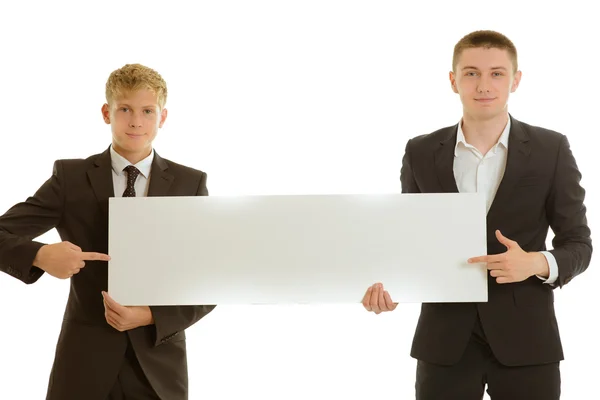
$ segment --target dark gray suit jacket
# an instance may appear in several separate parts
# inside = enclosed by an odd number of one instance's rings
[[[478,314],[490,345],[497,359],[504,365],[517,366],[555,362],[564,359],[554,307],[554,288],[561,287],[586,270],[591,260],[592,246],[584,202],[585,191],[580,185],[581,176],[566,137],[556,132],[523,123],[511,117],[511,123],[506,170],[487,217],[487,240],[488,254],[504,253],[507,249],[496,239],[495,230],[499,229],[505,236],[517,242],[526,252],[544,251],[549,227],[554,231],[553,250],[559,269],[559,278],[553,287],[534,276],[522,282],[500,285],[488,274],[488,303],[423,304],[414,339],[411,354],[415,358],[442,365],[450,365],[458,362],[468,342]],[[453,163],[458,124],[409,140],[406,146],[400,177],[403,193],[431,193],[458,192],[453,172]]]
[[[215,306],[176,306],[150,307],[156,324],[123,332],[116,331],[105,321],[101,291],[107,291],[108,273],[106,262],[88,261],[85,268],[71,278],[70,291],[49,383],[47,400],[105,400],[115,381],[124,357],[129,338],[141,365],[154,389],[161,398],[169,400],[187,400],[188,386],[186,345],[184,330],[209,313]],[[35,283],[44,272],[31,264],[42,244],[31,240],[56,227],[62,240],[74,243],[84,251],[108,253],[108,198],[114,196],[110,152],[106,151],[85,159],[57,160],[52,175],[33,196],[9,209],[0,219],[0,269],[27,284]],[[150,175],[148,196],[207,196],[206,173],[165,160],[155,153]]]

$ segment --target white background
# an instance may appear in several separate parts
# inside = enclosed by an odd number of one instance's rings
[[[600,31],[592,8],[583,2],[455,2],[346,1],[215,1],[198,4],[107,0],[100,2],[2,2],[0,6],[0,116],[0,213],[33,193],[50,175],[54,159],[86,156],[103,151],[110,144],[110,131],[101,118],[105,82],[110,72],[126,63],[139,62],[157,69],[169,83],[169,117],[155,144],[160,155],[208,172],[210,194],[376,193],[400,191],[399,172],[404,146],[408,138],[456,123],[461,115],[461,104],[448,82],[453,46],[464,34],[477,29],[495,29],[509,36],[518,48],[523,81],[511,99],[510,111],[518,119],[567,134],[584,177],[590,226],[597,227],[600,185],[591,175],[597,167],[596,145],[600,86],[597,45]],[[356,306],[282,306],[220,307],[188,331],[190,399],[313,399],[414,398],[414,361],[408,355],[420,306],[402,304],[392,313],[376,316]],[[68,282],[46,276],[30,287],[4,274],[0,274],[0,399],[43,399],[68,290]],[[595,330],[599,317],[595,283],[600,277],[595,260],[587,272],[556,293],[556,306],[566,357],[562,364],[563,400],[593,398],[600,350]],[[48,243],[60,240],[54,230],[40,238]]]

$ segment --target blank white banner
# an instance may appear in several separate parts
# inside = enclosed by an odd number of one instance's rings
[[[484,199],[479,194],[443,194],[296,195],[292,196],[174,197],[110,198],[109,206],[109,294],[122,305],[264,304],[299,303],[360,303],[367,287],[381,281],[395,302],[487,302],[487,270],[480,265],[468,265],[467,258],[486,254],[486,213]]]

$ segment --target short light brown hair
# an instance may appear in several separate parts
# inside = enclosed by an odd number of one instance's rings
[[[461,55],[464,50],[472,48],[495,48],[507,51],[512,62],[513,66],[513,73],[517,73],[518,69],[517,51],[513,42],[504,35],[495,31],[489,30],[479,30],[468,34],[458,41],[454,48],[452,67],[452,71],[456,72],[456,66]]]
[[[138,64],[127,64],[122,67],[112,72],[109,77],[106,84],[106,102],[110,105],[113,100],[122,96],[127,92],[135,91],[143,89],[149,90],[155,93],[160,109],[163,109],[167,99],[167,86],[165,81],[159,73],[148,67]]]

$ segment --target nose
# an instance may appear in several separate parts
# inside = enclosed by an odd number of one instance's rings
[[[490,87],[489,82],[487,78],[482,76],[478,81],[477,90],[480,93],[486,93],[490,91]]]
[[[132,115],[130,119],[129,125],[131,128],[142,127],[141,117],[140,116]]]

